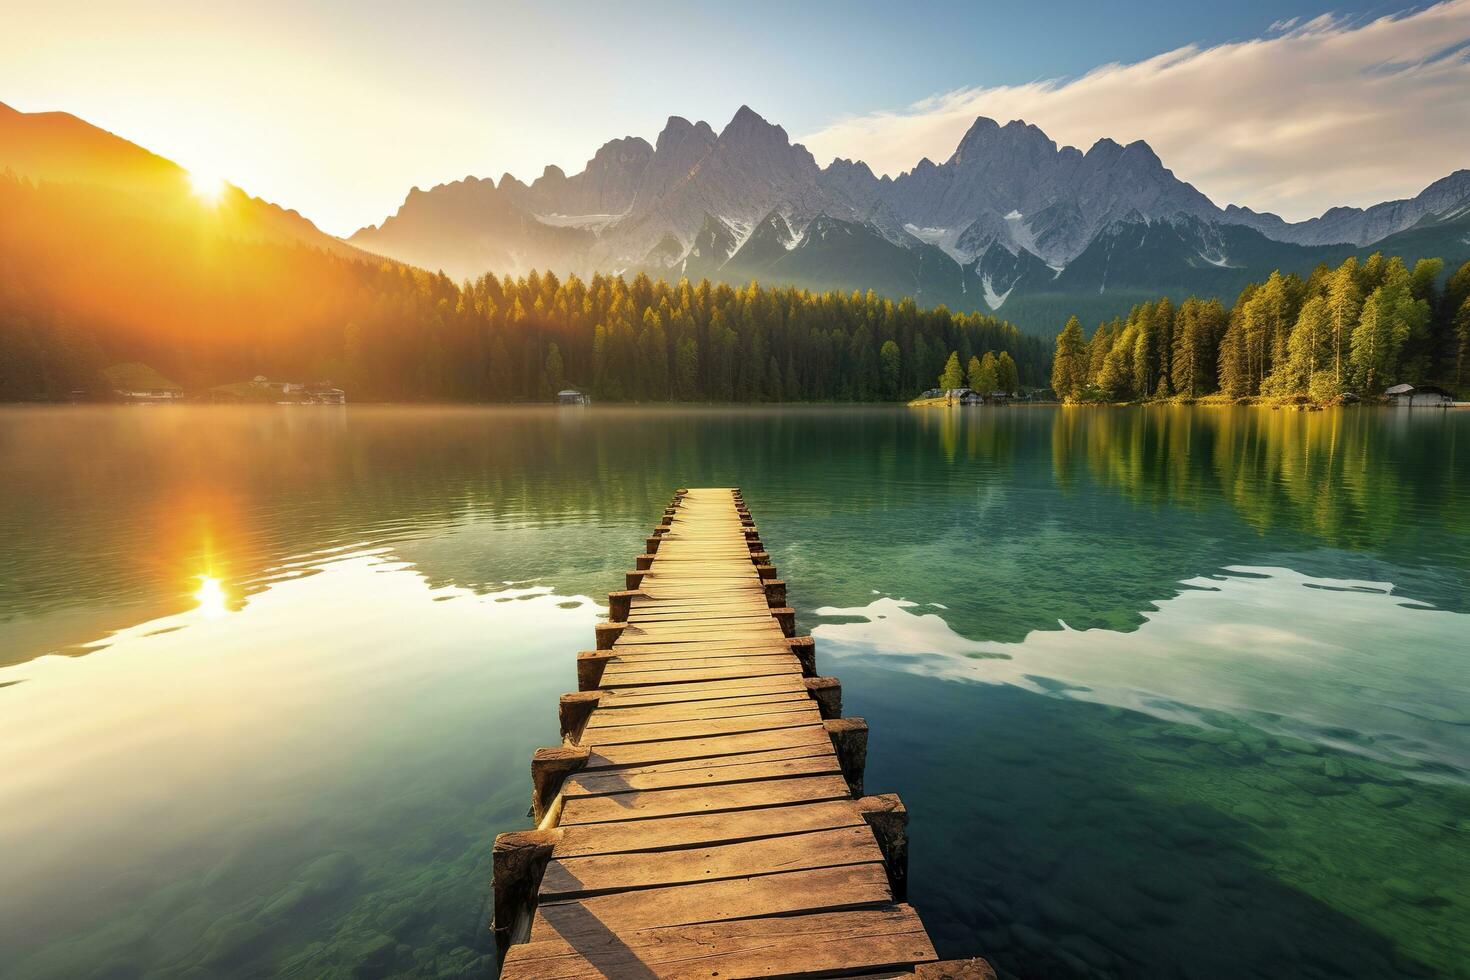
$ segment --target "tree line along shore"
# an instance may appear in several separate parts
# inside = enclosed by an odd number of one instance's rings
[[[1228,309],[1217,300],[1191,297],[1175,305],[1168,297],[1134,306],[1128,315],[1098,325],[1088,339],[1076,317],[1070,318],[1056,339],[1050,380],[1058,399],[1071,403],[1174,401],[1338,403],[1379,398],[1387,386],[1431,384],[1462,392],[1470,376],[1470,262],[1445,279],[1442,260],[1424,258],[1409,269],[1400,259],[1375,253],[1362,262],[1352,257],[1336,267],[1319,266],[1306,278],[1274,271],[1266,281],[1248,284]]]

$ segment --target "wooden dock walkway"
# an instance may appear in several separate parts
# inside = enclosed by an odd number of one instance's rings
[[[597,649],[577,655],[578,692],[560,699],[562,746],[537,751],[532,762],[534,830],[501,834],[494,847],[494,929],[503,951],[503,978],[854,976],[994,977],[982,960],[941,963],[914,909],[905,903],[907,813],[896,795],[863,796],[867,727],[861,718],[842,718],[840,684],[816,675],[813,640],[794,636],[794,615],[738,489],[679,490],[621,591],[610,594],[609,622],[596,627]]]

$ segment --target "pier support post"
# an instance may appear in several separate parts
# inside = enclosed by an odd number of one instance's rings
[[[777,578],[777,569],[772,565],[766,563],[768,556],[763,553],[756,555],[752,555],[752,559],[760,559],[755,561],[755,566],[759,577],[763,580],[768,580]]]
[[[656,554],[660,541],[660,535],[656,535],[646,538],[646,552],[649,556]]]
[[[641,597],[641,593],[633,589],[622,591],[608,593],[609,607],[609,621],[614,622],[626,622],[629,614],[632,598]]]
[[[644,575],[644,571],[630,571],[625,574],[625,586],[627,590],[637,590],[641,584]]]
[[[626,627],[626,623],[613,623],[600,623],[595,626],[596,650],[610,650],[616,640]]]
[[[574,742],[579,738],[587,720],[600,701],[601,691],[580,691],[562,695],[559,700],[558,711],[562,738],[567,742]]]
[[[555,748],[541,748],[534,752],[531,765],[532,785],[532,816],[538,824],[544,819],[567,776],[584,768],[590,756],[589,748],[582,747],[564,747]]]
[[[803,682],[809,694],[817,704],[822,719],[836,719],[842,717],[841,682],[835,677],[806,677]]]
[[[582,651],[577,654],[577,678],[579,691],[590,691],[598,688],[607,663],[615,655],[609,650],[598,650],[594,651]]]
[[[895,900],[902,902],[906,900],[906,889],[908,858],[907,824],[908,818],[906,807],[895,793],[863,797],[856,802],[865,820],[872,830],[882,852]]]
[[[863,718],[839,718],[823,721],[824,726],[831,739],[843,773],[855,798],[862,797],[868,733],[868,726]]]
[[[559,830],[500,833],[495,839],[492,854],[493,896],[493,927],[497,946],[502,953],[510,944],[523,941],[528,937],[538,889],[553,847],[560,837]]]
[[[813,678],[817,676],[815,660],[815,645],[814,638],[810,636],[787,638],[787,644],[791,651],[797,658],[802,667],[804,677]]]
[[[788,638],[794,637],[795,631],[794,608],[785,606],[770,609],[770,613],[780,626],[784,634]]]
[[[643,571],[649,570],[654,559],[654,555],[651,553],[636,555],[635,564],[636,570]]]
[[[785,580],[771,579],[763,581],[767,602],[770,607],[779,608],[786,605],[787,596]]]

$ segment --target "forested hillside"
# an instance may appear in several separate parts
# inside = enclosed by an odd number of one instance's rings
[[[1320,265],[1307,279],[1275,272],[1264,282],[1247,284],[1229,310],[1216,300],[1185,299],[1177,307],[1167,298],[1134,306],[1129,315],[1099,325],[1088,340],[1074,315],[1056,339],[1052,379],[1058,397],[1077,402],[1219,395],[1235,398],[1258,396],[1329,401],[1346,393],[1375,397],[1391,384],[1435,382],[1456,389],[1470,383],[1470,262],[1444,281],[1442,261],[1422,258],[1409,269],[1401,259],[1376,253],[1363,262],[1351,257],[1335,268]]]
[[[994,317],[918,309],[912,301],[778,289],[593,276],[590,281],[533,273],[517,279],[488,276],[467,284],[398,264],[239,236],[231,197],[212,204],[181,193],[146,193],[85,184],[38,183],[4,174],[0,186],[0,400],[58,399],[99,392],[98,370],[112,363],[140,360],[194,391],[255,376],[332,381],[348,390],[350,399],[492,401],[539,399],[570,383],[611,401],[904,399],[933,384],[950,352],[1010,351],[1023,384],[1044,384],[1049,352]]]

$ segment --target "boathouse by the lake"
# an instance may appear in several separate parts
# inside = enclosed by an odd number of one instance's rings
[[[1399,407],[1428,407],[1447,408],[1453,405],[1455,400],[1453,394],[1442,388],[1431,385],[1420,385],[1400,384],[1386,389],[1384,393],[1392,405]]]

